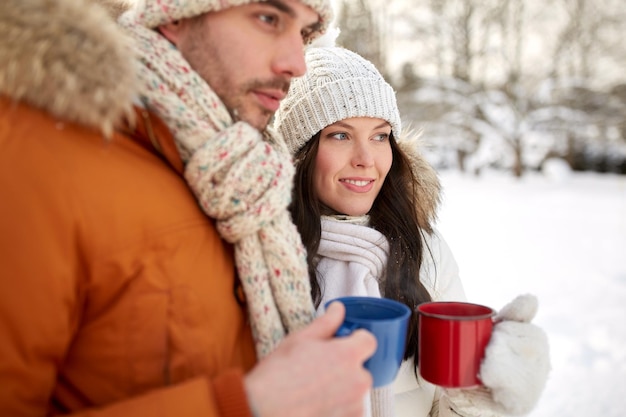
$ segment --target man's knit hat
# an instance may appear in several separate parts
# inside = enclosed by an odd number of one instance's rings
[[[399,137],[401,130],[401,121],[394,91],[373,64],[357,54],[344,48],[335,46],[327,47],[312,46],[306,49],[305,58],[308,72],[302,77],[293,79],[288,93],[275,117],[274,125],[284,137],[290,151],[293,155],[300,149],[317,133],[327,126],[341,120],[356,117],[366,117],[379,118],[389,122],[395,136]]]
[[[236,6],[240,6],[255,2],[261,2],[266,0],[138,0],[134,7],[136,16],[139,22],[147,27],[152,28],[178,20],[197,16],[207,12],[215,12]],[[320,18],[320,26],[317,33],[312,34],[311,39],[316,37],[325,32],[333,17],[330,0],[299,0],[304,4],[317,12]]]

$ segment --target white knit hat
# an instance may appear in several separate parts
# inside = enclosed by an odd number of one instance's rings
[[[394,91],[373,64],[357,54],[342,47],[316,47],[308,47],[305,56],[308,70],[304,76],[292,80],[289,92],[275,116],[274,126],[283,136],[291,153],[294,154],[301,148],[318,132],[327,126],[341,120],[356,117],[370,117],[383,119],[390,123],[394,136],[399,137],[401,130],[401,122]]]
[[[134,8],[136,17],[140,23],[147,27],[152,28],[181,19],[197,16],[207,12],[213,12],[223,10],[231,7],[244,5],[255,2],[262,2],[267,0],[137,0]],[[317,33],[312,34],[311,39],[316,37],[325,32],[328,25],[332,20],[333,16],[330,0],[299,0],[304,4],[317,12],[320,18],[320,26]]]

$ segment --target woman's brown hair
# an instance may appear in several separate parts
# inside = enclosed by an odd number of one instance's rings
[[[383,287],[380,288],[385,297],[402,302],[412,310],[405,353],[405,359],[413,357],[417,358],[418,344],[418,319],[416,308],[419,304],[431,300],[431,296],[419,279],[421,265],[426,247],[422,234],[432,231],[420,228],[415,205],[419,197],[415,186],[416,182],[408,156],[401,150],[392,134],[390,138],[393,160],[391,168],[369,214],[370,218],[369,226],[377,230],[386,237],[389,243],[389,257],[387,263]],[[290,209],[293,220],[299,231],[306,249],[312,296],[316,306],[321,302],[322,292],[316,276],[316,255],[319,247],[321,235],[321,214],[333,214],[320,201],[314,191],[313,182],[314,167],[319,145],[320,131],[295,155],[296,170],[293,197]]]

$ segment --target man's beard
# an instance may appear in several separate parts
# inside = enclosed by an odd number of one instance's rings
[[[275,78],[268,81],[258,80],[254,80],[242,86],[240,90],[240,94],[235,94],[234,97],[237,97],[236,101],[227,105],[226,106],[234,122],[241,121],[247,122],[260,131],[264,131],[271,123],[275,112],[265,110],[259,107],[261,117],[267,119],[263,126],[258,126],[254,124],[249,120],[245,120],[246,114],[241,110],[245,108],[244,98],[248,95],[249,92],[259,89],[278,89],[287,95],[290,85],[290,81],[282,78]],[[223,97],[222,101],[226,103]]]

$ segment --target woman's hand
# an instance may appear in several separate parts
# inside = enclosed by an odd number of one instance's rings
[[[545,331],[531,323],[537,311],[537,300],[535,296],[527,294],[519,296],[507,305],[496,315],[494,328],[481,365],[479,377],[484,386],[474,389],[446,389],[446,395],[450,408],[460,415],[468,417],[472,416],[521,415],[527,414],[535,407],[545,386],[550,369],[549,345]]]

